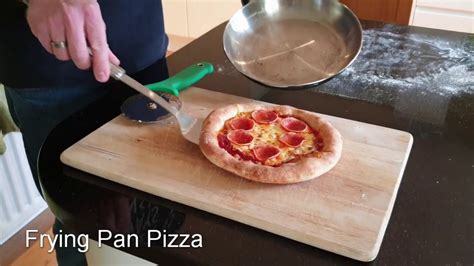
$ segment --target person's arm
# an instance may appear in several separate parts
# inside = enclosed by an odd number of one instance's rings
[[[106,34],[106,28],[101,13],[99,5],[96,0],[28,0],[27,20],[32,32],[38,39],[42,45],[49,53],[53,54],[60,60],[72,60],[79,69],[88,69],[92,66],[96,79],[101,82],[106,82],[109,78],[110,73],[109,62],[119,65],[119,60],[110,50],[107,43]],[[53,43],[60,44],[64,41],[68,47],[55,47]],[[92,51],[93,57],[89,56],[88,46]]]

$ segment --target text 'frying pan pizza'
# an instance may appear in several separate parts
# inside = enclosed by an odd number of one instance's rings
[[[200,139],[200,146],[203,153],[211,162],[222,168],[245,178],[259,182],[284,184],[305,181],[319,176],[330,170],[339,160],[342,148],[342,139],[340,134],[332,125],[313,113],[288,106],[271,106],[252,104],[237,104],[227,106],[214,110],[204,121]]]

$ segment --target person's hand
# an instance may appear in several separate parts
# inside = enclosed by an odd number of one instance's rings
[[[110,71],[109,62],[119,65],[119,60],[110,50],[107,43],[106,34],[106,28],[101,13],[99,5],[96,0],[30,0],[27,12],[27,20],[32,32],[38,39],[42,45],[49,53],[53,54],[60,60],[72,60],[79,69],[88,69],[92,66],[96,79],[101,82],[105,82],[109,79]],[[55,47],[54,43],[60,44],[65,41],[67,47]],[[92,61],[87,47],[89,46],[93,54]]]

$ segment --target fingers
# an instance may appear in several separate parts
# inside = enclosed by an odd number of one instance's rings
[[[60,42],[66,42],[66,36],[64,23],[62,17],[63,16],[55,16],[54,18],[50,19],[49,20],[49,24],[51,40],[53,42],[59,43]],[[67,47],[54,47],[50,43],[50,47],[52,46],[52,51],[58,60],[66,61],[70,59]]]
[[[109,79],[110,71],[109,62],[118,65],[120,62],[116,56],[111,52],[108,46],[106,36],[106,28],[101,13],[99,5],[96,1],[67,1],[55,2],[48,5],[38,0],[31,2],[27,12],[27,19],[33,33],[48,52],[53,54],[60,60],[67,60],[71,59],[78,68],[86,70],[92,66],[96,79],[101,82],[105,82]],[[56,43],[67,42],[67,47],[55,47],[52,42]],[[92,54],[91,58],[88,47],[90,47]]]
[[[116,65],[120,65],[120,61],[115,55],[115,53],[114,55],[110,49],[109,50],[109,61],[114,64]]]
[[[94,74],[97,80],[101,82],[106,82],[109,78],[110,74],[109,57],[109,48],[107,44],[105,28],[105,24],[102,18],[99,6],[97,3],[94,3],[89,5],[85,6],[85,28],[88,41],[93,54],[93,59],[92,61]]]
[[[47,23],[39,21],[37,15],[34,11],[34,9],[28,9],[27,14],[27,20],[33,34],[39,41],[41,44],[45,49],[47,51],[52,54],[53,53],[50,42],[51,42],[49,30]]]
[[[53,49],[52,51],[51,40],[49,30],[46,26],[45,28],[44,28],[37,32],[33,32],[34,34],[37,38],[46,51],[52,54],[54,54]]]
[[[81,10],[72,6],[67,5],[63,3],[63,7],[65,11],[64,20],[65,18],[65,25],[68,47],[69,54],[71,58],[77,67],[84,70],[90,68],[91,64],[90,58],[87,46],[86,35],[84,29],[85,22],[84,17]]]

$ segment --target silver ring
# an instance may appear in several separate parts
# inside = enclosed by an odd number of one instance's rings
[[[53,41],[50,42],[52,47],[56,49],[62,49],[67,48],[67,43],[64,41],[57,42]]]

